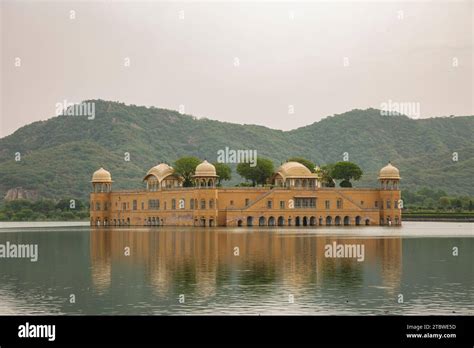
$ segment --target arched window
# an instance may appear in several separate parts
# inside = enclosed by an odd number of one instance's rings
[[[283,216],[279,216],[277,224],[279,225],[277,226],[284,226],[285,220]]]
[[[190,208],[191,210],[195,209],[194,203],[194,199],[191,199],[190,202]]]
[[[331,216],[327,216],[326,219],[326,225],[332,225],[332,218]]]
[[[361,217],[360,216],[356,216],[355,221],[356,226],[359,226],[361,221]]]
[[[248,216],[247,219],[247,226],[253,226],[253,218],[252,216]]]
[[[174,211],[176,208],[176,199],[173,198],[171,202],[172,208]]]
[[[202,210],[206,209],[206,201],[205,199],[201,199],[201,205],[200,209],[204,209]]]
[[[209,209],[213,209],[214,207],[214,201],[215,200],[211,199],[209,201]]]
[[[269,216],[268,222],[268,226],[275,226],[275,219],[272,215],[270,218]]]
[[[343,223],[345,226],[350,225],[350,220],[349,216],[345,216],[343,220]]]

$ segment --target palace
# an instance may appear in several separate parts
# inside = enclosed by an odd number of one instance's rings
[[[271,179],[272,185],[268,187],[216,187],[217,177],[214,165],[205,161],[197,166],[193,177],[194,187],[183,187],[183,178],[168,164],[162,163],[150,169],[143,179],[146,185],[146,189],[135,191],[113,191],[111,173],[101,167],[92,175],[92,191],[90,195],[90,209],[91,225],[96,226],[237,226],[322,226],[401,225],[400,201],[401,197],[399,186],[400,177],[399,170],[390,163],[380,170],[378,179],[380,184],[379,188],[349,188],[321,187],[320,176],[298,162],[287,162],[281,165]]]

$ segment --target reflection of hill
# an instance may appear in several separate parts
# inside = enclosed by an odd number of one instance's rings
[[[93,283],[96,288],[103,289],[110,285],[111,273],[114,267],[126,264],[143,264],[146,277],[156,293],[163,296],[170,292],[182,291],[188,293],[192,292],[201,297],[214,296],[219,283],[229,283],[240,286],[273,283],[287,284],[297,289],[303,289],[305,284],[312,283],[330,282],[347,287],[364,285],[364,278],[375,282],[379,277],[386,288],[391,292],[398,288],[401,275],[401,260],[402,242],[399,238],[377,239],[361,239],[318,236],[307,234],[279,234],[272,231],[256,230],[250,233],[240,233],[227,229],[194,229],[162,228],[145,230],[109,229],[97,229],[91,231],[91,258]],[[354,259],[330,259],[324,257],[324,246],[333,242],[352,244],[363,244],[365,248],[365,260],[359,263]],[[124,247],[130,247],[131,256],[124,256]],[[234,247],[239,247],[240,256],[234,256]]]

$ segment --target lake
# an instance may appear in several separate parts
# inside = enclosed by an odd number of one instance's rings
[[[353,315],[474,314],[474,223],[405,222],[403,227],[239,228],[183,228],[175,227],[135,228],[106,228],[92,229],[82,223],[32,223],[0,223],[0,243],[5,249],[21,245],[37,245],[37,261],[33,263],[31,258],[0,257],[0,315],[26,314],[183,315]]]

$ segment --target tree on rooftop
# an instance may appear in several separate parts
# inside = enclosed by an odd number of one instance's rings
[[[183,177],[184,180],[183,185],[185,187],[189,187],[193,186],[193,182],[192,177],[195,172],[196,166],[200,164],[201,160],[199,158],[192,156],[185,156],[175,161],[174,166],[175,172]]]
[[[341,162],[337,162],[332,169],[331,174],[332,178],[339,180],[342,180],[340,184],[341,187],[352,187],[350,180],[359,180],[362,175],[362,171],[359,166],[354,163],[346,161]]]
[[[264,185],[273,174],[274,172],[274,166],[272,161],[266,158],[258,157],[256,165],[253,167],[248,163],[239,163],[237,166],[237,173],[241,176],[247,180],[251,181],[254,186],[258,184]]]
[[[218,176],[218,186],[221,186],[222,181],[226,181],[231,180],[232,176],[231,177],[232,172],[231,167],[224,163],[219,163],[217,162],[212,164],[216,167],[216,173]]]

